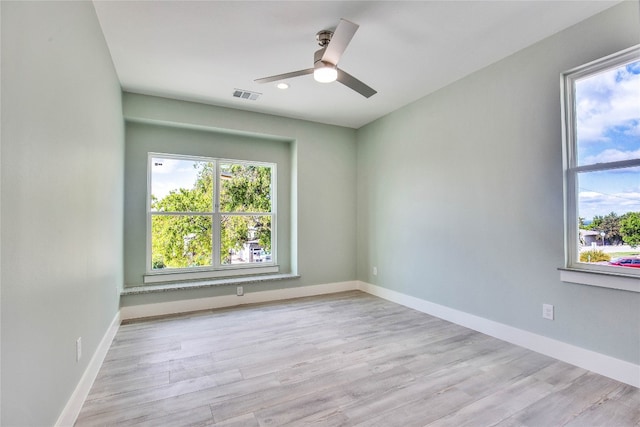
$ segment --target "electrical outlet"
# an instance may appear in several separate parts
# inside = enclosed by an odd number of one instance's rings
[[[237,296],[243,296],[244,294],[243,286],[237,286],[237,293],[236,291]]]
[[[76,341],[76,362],[79,362],[82,356],[82,339],[80,336]]]
[[[550,320],[554,320],[554,306],[550,304],[543,304],[542,313],[542,318]]]
[[[375,265],[373,268],[373,275],[376,276],[377,276],[378,272],[377,268]]]

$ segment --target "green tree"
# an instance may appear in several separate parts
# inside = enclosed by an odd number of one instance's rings
[[[588,225],[584,227],[584,229],[591,230],[599,230],[600,225],[601,225],[603,220],[603,216],[601,216],[597,215],[593,217],[592,222]]]
[[[620,232],[622,236],[623,241],[628,244],[632,247],[635,248],[640,245],[640,212],[630,212],[623,215],[620,220]]]
[[[605,232],[604,239],[611,244],[617,243],[621,241],[622,237],[620,233],[620,217],[616,213],[612,212],[607,215],[603,217],[598,230]]]
[[[271,202],[270,198],[271,190],[271,168],[262,166],[234,164],[224,164],[221,166],[222,174],[220,201],[220,208],[222,212],[269,212],[271,209]]]

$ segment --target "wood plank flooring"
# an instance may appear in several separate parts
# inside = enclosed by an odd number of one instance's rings
[[[550,427],[555,426],[640,426],[640,390],[590,372],[358,291],[204,312],[123,324],[118,332],[75,426],[286,426],[379,426],[383,427],[450,426]]]

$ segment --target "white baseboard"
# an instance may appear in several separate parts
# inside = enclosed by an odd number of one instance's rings
[[[358,282],[354,281],[327,284],[304,286],[267,291],[263,291],[246,293],[242,296],[230,295],[214,297],[173,301],[168,302],[121,307],[120,311],[121,319],[125,320],[182,313],[219,308],[289,299],[348,291],[358,289]]]
[[[640,365],[638,365],[540,335],[434,303],[364,282],[358,282],[358,289],[373,295],[451,322],[502,340],[554,358],[636,387],[640,387]]]
[[[74,425],[79,414],[105,358],[108,351],[121,323],[119,311],[115,316],[97,348],[79,382],[54,426],[66,427]]]

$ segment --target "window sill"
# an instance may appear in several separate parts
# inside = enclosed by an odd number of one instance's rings
[[[150,285],[125,288],[121,293],[121,296],[145,294],[193,289],[206,288],[229,285],[239,285],[277,281],[283,280],[298,279],[301,275],[293,274],[266,274],[250,276],[237,277],[199,281],[187,281],[176,283],[157,285]]]
[[[178,272],[174,270],[162,270],[145,274],[143,278],[143,283],[148,284],[169,282],[205,280],[210,280],[228,278],[236,276],[263,275],[279,273],[279,266],[271,264],[267,266],[244,266],[237,268],[229,268],[217,270],[185,271]]]
[[[640,279],[628,275],[597,272],[566,268],[559,268],[561,281],[566,282],[581,284],[627,291],[632,292],[640,292]]]

